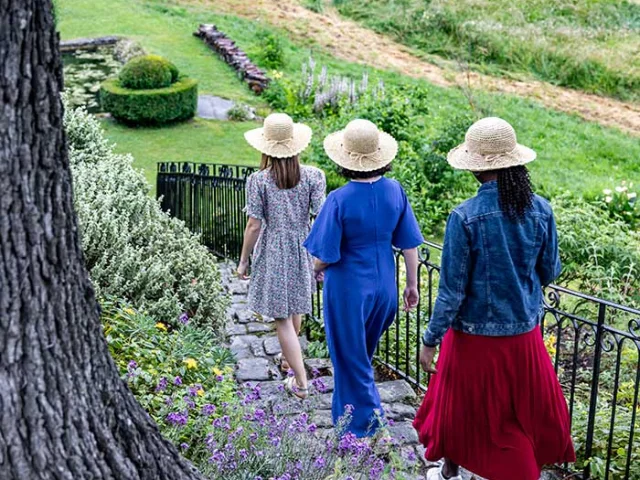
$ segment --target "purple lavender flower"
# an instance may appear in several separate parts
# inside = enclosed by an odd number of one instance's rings
[[[218,449],[216,449],[212,454],[212,455],[209,460],[210,463],[215,463],[219,468],[225,460],[226,458],[223,452]]]
[[[136,369],[138,366],[137,362],[133,360],[131,360],[128,364],[128,369],[130,372]]]
[[[168,385],[168,381],[166,377],[162,377],[159,381],[156,387],[156,392],[160,392],[166,390],[166,389]]]
[[[311,381],[312,386],[320,393],[326,393],[328,389],[327,388],[326,384],[324,382],[321,378],[318,378]]]
[[[239,455],[242,460],[246,460],[248,456],[248,453],[246,449],[240,449],[238,452]]]
[[[187,325],[189,322],[189,317],[187,313],[183,313],[179,316],[179,320],[183,325]]]
[[[316,368],[314,367],[312,370],[312,378],[318,378],[320,375],[320,371]]]
[[[385,466],[383,461],[380,459],[376,459],[375,463],[374,464],[370,470],[370,478],[376,479],[381,478]]]
[[[182,385],[182,380],[180,376],[176,376],[173,383],[174,383],[174,385],[178,386]]]
[[[182,443],[181,442],[180,447],[183,450],[187,450],[189,447],[190,446],[186,443]]]
[[[195,402],[190,398],[187,396],[185,396],[184,395],[183,400],[189,409],[194,409],[196,406]]]
[[[326,464],[326,463],[325,459],[321,456],[320,456],[316,458],[314,462],[314,467],[318,469],[322,469],[325,468]]]
[[[193,385],[195,386],[191,386],[188,388],[188,392],[189,396],[194,397],[195,397],[198,395],[198,391],[203,388],[202,387],[201,385]]]
[[[216,410],[216,408],[214,405],[210,404],[204,404],[202,408],[202,414],[205,416],[209,416],[214,414]]]
[[[169,423],[175,426],[183,426],[187,424],[188,420],[188,413],[184,412],[185,413],[177,412],[172,412],[167,415],[166,419]]]
[[[345,405],[345,413],[350,415],[351,414],[352,414],[354,410],[354,406],[350,404],[346,404],[348,405]]]
[[[222,375],[217,375],[216,377],[216,381],[221,382],[224,380],[224,376]]]
[[[173,398],[169,397],[165,399],[165,404],[168,406],[172,406],[173,404]]]
[[[307,432],[312,433],[316,432],[317,430],[317,426],[314,424],[309,424],[307,428]]]

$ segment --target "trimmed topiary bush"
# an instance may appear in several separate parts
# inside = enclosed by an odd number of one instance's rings
[[[120,85],[125,88],[137,90],[165,88],[169,86],[177,81],[179,77],[179,71],[173,64],[164,58],[156,55],[146,55],[133,58],[122,69],[119,76]]]
[[[160,124],[190,119],[195,115],[197,108],[198,91],[197,86],[197,81],[189,78],[182,78],[168,87],[148,90],[135,90],[123,87],[119,79],[111,79],[103,82],[100,95],[103,109],[112,114],[114,118],[125,123],[140,125],[155,124]]]

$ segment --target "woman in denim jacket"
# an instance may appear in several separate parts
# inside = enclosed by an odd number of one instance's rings
[[[414,423],[428,460],[446,459],[441,467],[429,471],[427,479],[461,479],[458,465],[491,480],[539,480],[542,465],[575,461],[567,405],[538,327],[543,311],[543,287],[552,282],[561,272],[554,216],[549,203],[533,193],[526,164],[536,158],[534,151],[517,143],[515,131],[506,121],[496,118],[484,118],[470,127],[464,143],[449,153],[448,161],[454,168],[472,171],[481,184],[477,195],[455,208],[448,219],[443,250],[439,291],[432,317],[423,338],[422,368],[433,374],[428,390]],[[436,347],[442,344],[436,370],[432,366]]]

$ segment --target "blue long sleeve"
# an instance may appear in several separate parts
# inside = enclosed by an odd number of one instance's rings
[[[428,346],[436,346],[441,342],[444,335],[455,319],[462,304],[469,279],[470,241],[469,235],[460,214],[455,211],[450,214],[447,223],[442,256],[439,289],[431,319],[422,339],[424,344]]]

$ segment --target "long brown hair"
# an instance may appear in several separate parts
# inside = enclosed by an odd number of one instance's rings
[[[271,176],[279,189],[291,189],[298,185],[301,178],[299,157],[296,155],[291,157],[281,158],[277,158],[264,154],[262,154],[260,169],[264,170],[271,167]]]

